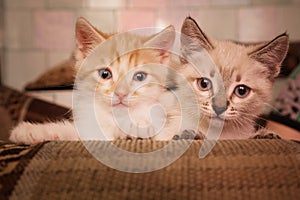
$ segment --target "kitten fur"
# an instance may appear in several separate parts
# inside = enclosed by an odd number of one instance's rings
[[[85,126],[86,136],[80,131],[80,138],[90,140],[97,139],[110,140],[129,137],[127,132],[118,128],[114,121],[115,119],[112,112],[113,109],[121,123],[128,117],[125,112],[128,106],[133,126],[129,125],[128,130],[135,133],[134,137],[147,137],[151,129],[159,130],[157,135],[150,134],[149,137],[161,140],[168,140],[172,138],[178,128],[179,121],[178,106],[175,102],[174,96],[168,88],[168,81],[167,79],[169,72],[168,68],[157,65],[168,65],[170,58],[168,50],[172,48],[175,37],[174,26],[169,26],[160,32],[149,37],[140,36],[130,33],[126,33],[119,36],[116,34],[105,34],[91,25],[88,21],[83,18],[78,18],[76,25],[76,48],[75,53],[76,61],[76,70],[79,72],[76,78],[76,89],[80,94],[75,97],[81,101],[75,99],[76,107],[74,110],[74,119],[78,121],[80,127]],[[14,142],[28,144],[37,143],[49,140],[79,140],[79,136],[72,121],[63,121],[61,122],[53,122],[41,124],[34,124],[27,122],[23,122],[13,129],[10,136],[10,140]],[[100,137],[93,135],[88,135],[92,127],[88,125],[94,116],[90,116],[87,110],[92,103],[90,97],[94,98],[93,104],[95,111],[95,116],[103,132],[105,137]],[[164,126],[161,129],[149,128],[151,121],[150,111],[159,120],[164,122]],[[111,73],[112,77],[108,79],[101,78],[100,71],[105,70]],[[151,108],[157,105],[161,105],[164,109],[163,116],[161,112]],[[141,81],[134,81],[138,73],[141,76],[146,74],[145,80]],[[143,133],[139,132],[136,127],[147,127]],[[103,44],[102,48],[96,48],[99,44]],[[129,49],[134,49],[134,51],[126,52]],[[113,61],[108,65],[108,61]]]
[[[199,132],[206,135],[210,122],[212,127],[220,121],[224,119],[224,126],[221,133],[220,139],[245,139],[255,134],[255,121],[262,112],[266,102],[270,99],[272,92],[273,82],[280,72],[280,67],[287,53],[289,44],[287,34],[281,34],[271,41],[253,45],[240,43],[227,40],[218,40],[208,36],[202,31],[194,19],[187,17],[184,21],[181,31],[182,55],[182,61],[183,65],[178,69],[187,79],[193,87],[198,97],[198,103],[201,115],[200,120]],[[212,90],[204,91],[199,88],[199,82],[203,77],[208,78],[212,84]],[[247,86],[250,90],[247,96],[241,97],[235,91],[240,86]],[[198,72],[188,61],[190,60],[200,66]],[[221,89],[225,89],[225,92]]]

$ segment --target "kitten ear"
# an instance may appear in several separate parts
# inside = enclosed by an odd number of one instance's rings
[[[287,54],[287,53],[289,46],[289,36],[285,33],[283,33],[271,41],[265,44],[261,45],[256,49],[253,52],[249,53],[249,56],[259,62],[266,66],[268,68],[268,72],[269,78],[273,79],[278,76],[280,72],[280,68],[283,61]]]
[[[81,54],[81,58],[85,58],[92,50],[94,48],[99,44],[105,40],[107,36],[105,34],[98,30],[89,23],[85,18],[81,17],[77,20],[76,24],[76,28],[75,32],[76,36],[76,43],[77,49],[79,54]]]
[[[144,43],[144,47],[150,47],[158,50],[155,51],[158,52],[158,55],[160,59],[160,63],[165,63],[167,59],[168,61],[170,57],[169,49],[170,51],[175,41],[175,30],[174,26],[171,25],[167,27],[160,32],[151,37]]]
[[[184,21],[181,29],[181,33],[183,33],[183,35],[181,35],[181,42],[182,46],[185,46],[191,50],[195,50],[199,49],[199,45],[207,50],[210,50],[214,48],[214,47],[209,39],[205,34],[200,28],[197,23],[193,18],[189,17],[187,17]]]

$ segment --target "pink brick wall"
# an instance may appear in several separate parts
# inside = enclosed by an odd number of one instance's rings
[[[130,1],[129,2],[129,7],[134,7],[151,8],[162,8],[166,6],[167,5],[167,1],[165,0],[154,0],[148,1],[150,0],[132,0]]]
[[[136,28],[148,27],[152,27],[155,26],[155,22],[156,17],[154,12],[148,10],[138,9],[129,9],[131,10],[127,10],[119,11],[118,16],[119,21],[119,25],[118,30],[120,31],[124,31]]]
[[[73,41],[74,29],[74,25],[73,20],[74,16],[73,12],[67,11],[58,11],[54,10],[52,11],[39,11],[34,13],[34,47],[47,50],[56,49],[69,49],[73,47],[74,39]]]
[[[70,55],[74,46],[74,26],[77,17],[84,16],[100,29],[105,32],[123,31],[136,28],[159,26],[164,27],[172,23],[179,32],[184,18],[189,15],[193,16],[199,23],[202,29],[210,35],[222,39],[230,39],[246,41],[259,41],[269,39],[282,32],[288,31],[292,40],[300,40],[300,28],[299,24],[300,14],[300,0],[108,0],[0,0],[4,1],[5,9],[5,23],[4,42],[5,52],[4,56],[5,64],[1,79],[7,84],[18,89],[22,88],[24,84],[44,70],[65,59]],[[27,73],[15,80],[15,72],[25,70]],[[16,61],[20,58],[26,58],[26,62],[21,62],[23,66],[15,66]]]
[[[286,31],[281,29],[279,25],[279,17],[277,13],[276,8],[272,7],[266,7],[262,8],[258,7],[255,8],[250,8],[252,9],[244,8],[240,10],[239,11],[239,18],[244,19],[240,21],[239,22],[239,38],[244,41],[256,41],[258,37],[261,40],[267,40],[274,36],[274,37],[281,32]],[[272,23],[270,24],[268,26],[268,23]],[[259,30],[264,30],[262,31]]]

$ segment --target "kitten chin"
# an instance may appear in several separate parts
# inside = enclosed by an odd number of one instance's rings
[[[270,41],[251,45],[225,40],[216,40],[206,35],[199,27],[195,20],[188,16],[184,22],[181,29],[182,65],[180,72],[185,75],[190,84],[193,88],[195,94],[198,98],[198,104],[200,108],[200,126],[199,131],[206,134],[209,126],[215,127],[218,122],[213,120],[219,118],[225,121],[222,130],[221,139],[241,139],[248,138],[255,134],[255,121],[262,112],[264,106],[270,98],[274,80],[278,75],[280,71],[280,67],[287,53],[288,47],[288,35],[284,33]]]

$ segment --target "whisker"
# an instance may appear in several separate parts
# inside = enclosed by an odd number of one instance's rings
[[[269,103],[263,103],[270,108],[271,108],[272,112],[273,111],[279,112],[279,110],[275,107]]]
[[[242,116],[242,120],[248,121],[248,122],[253,124],[254,125],[258,126],[260,128],[264,128],[264,126],[263,126],[256,121],[256,119],[260,119],[265,120],[267,121],[268,120],[262,117],[256,116],[252,114],[253,115],[251,116],[255,116],[255,118],[251,119],[243,117]],[[245,113],[245,115],[251,115],[251,114]]]
[[[267,120],[266,121],[269,119],[263,117],[259,115],[255,115],[250,113],[239,112],[242,113],[244,115],[253,117],[255,119]]]

